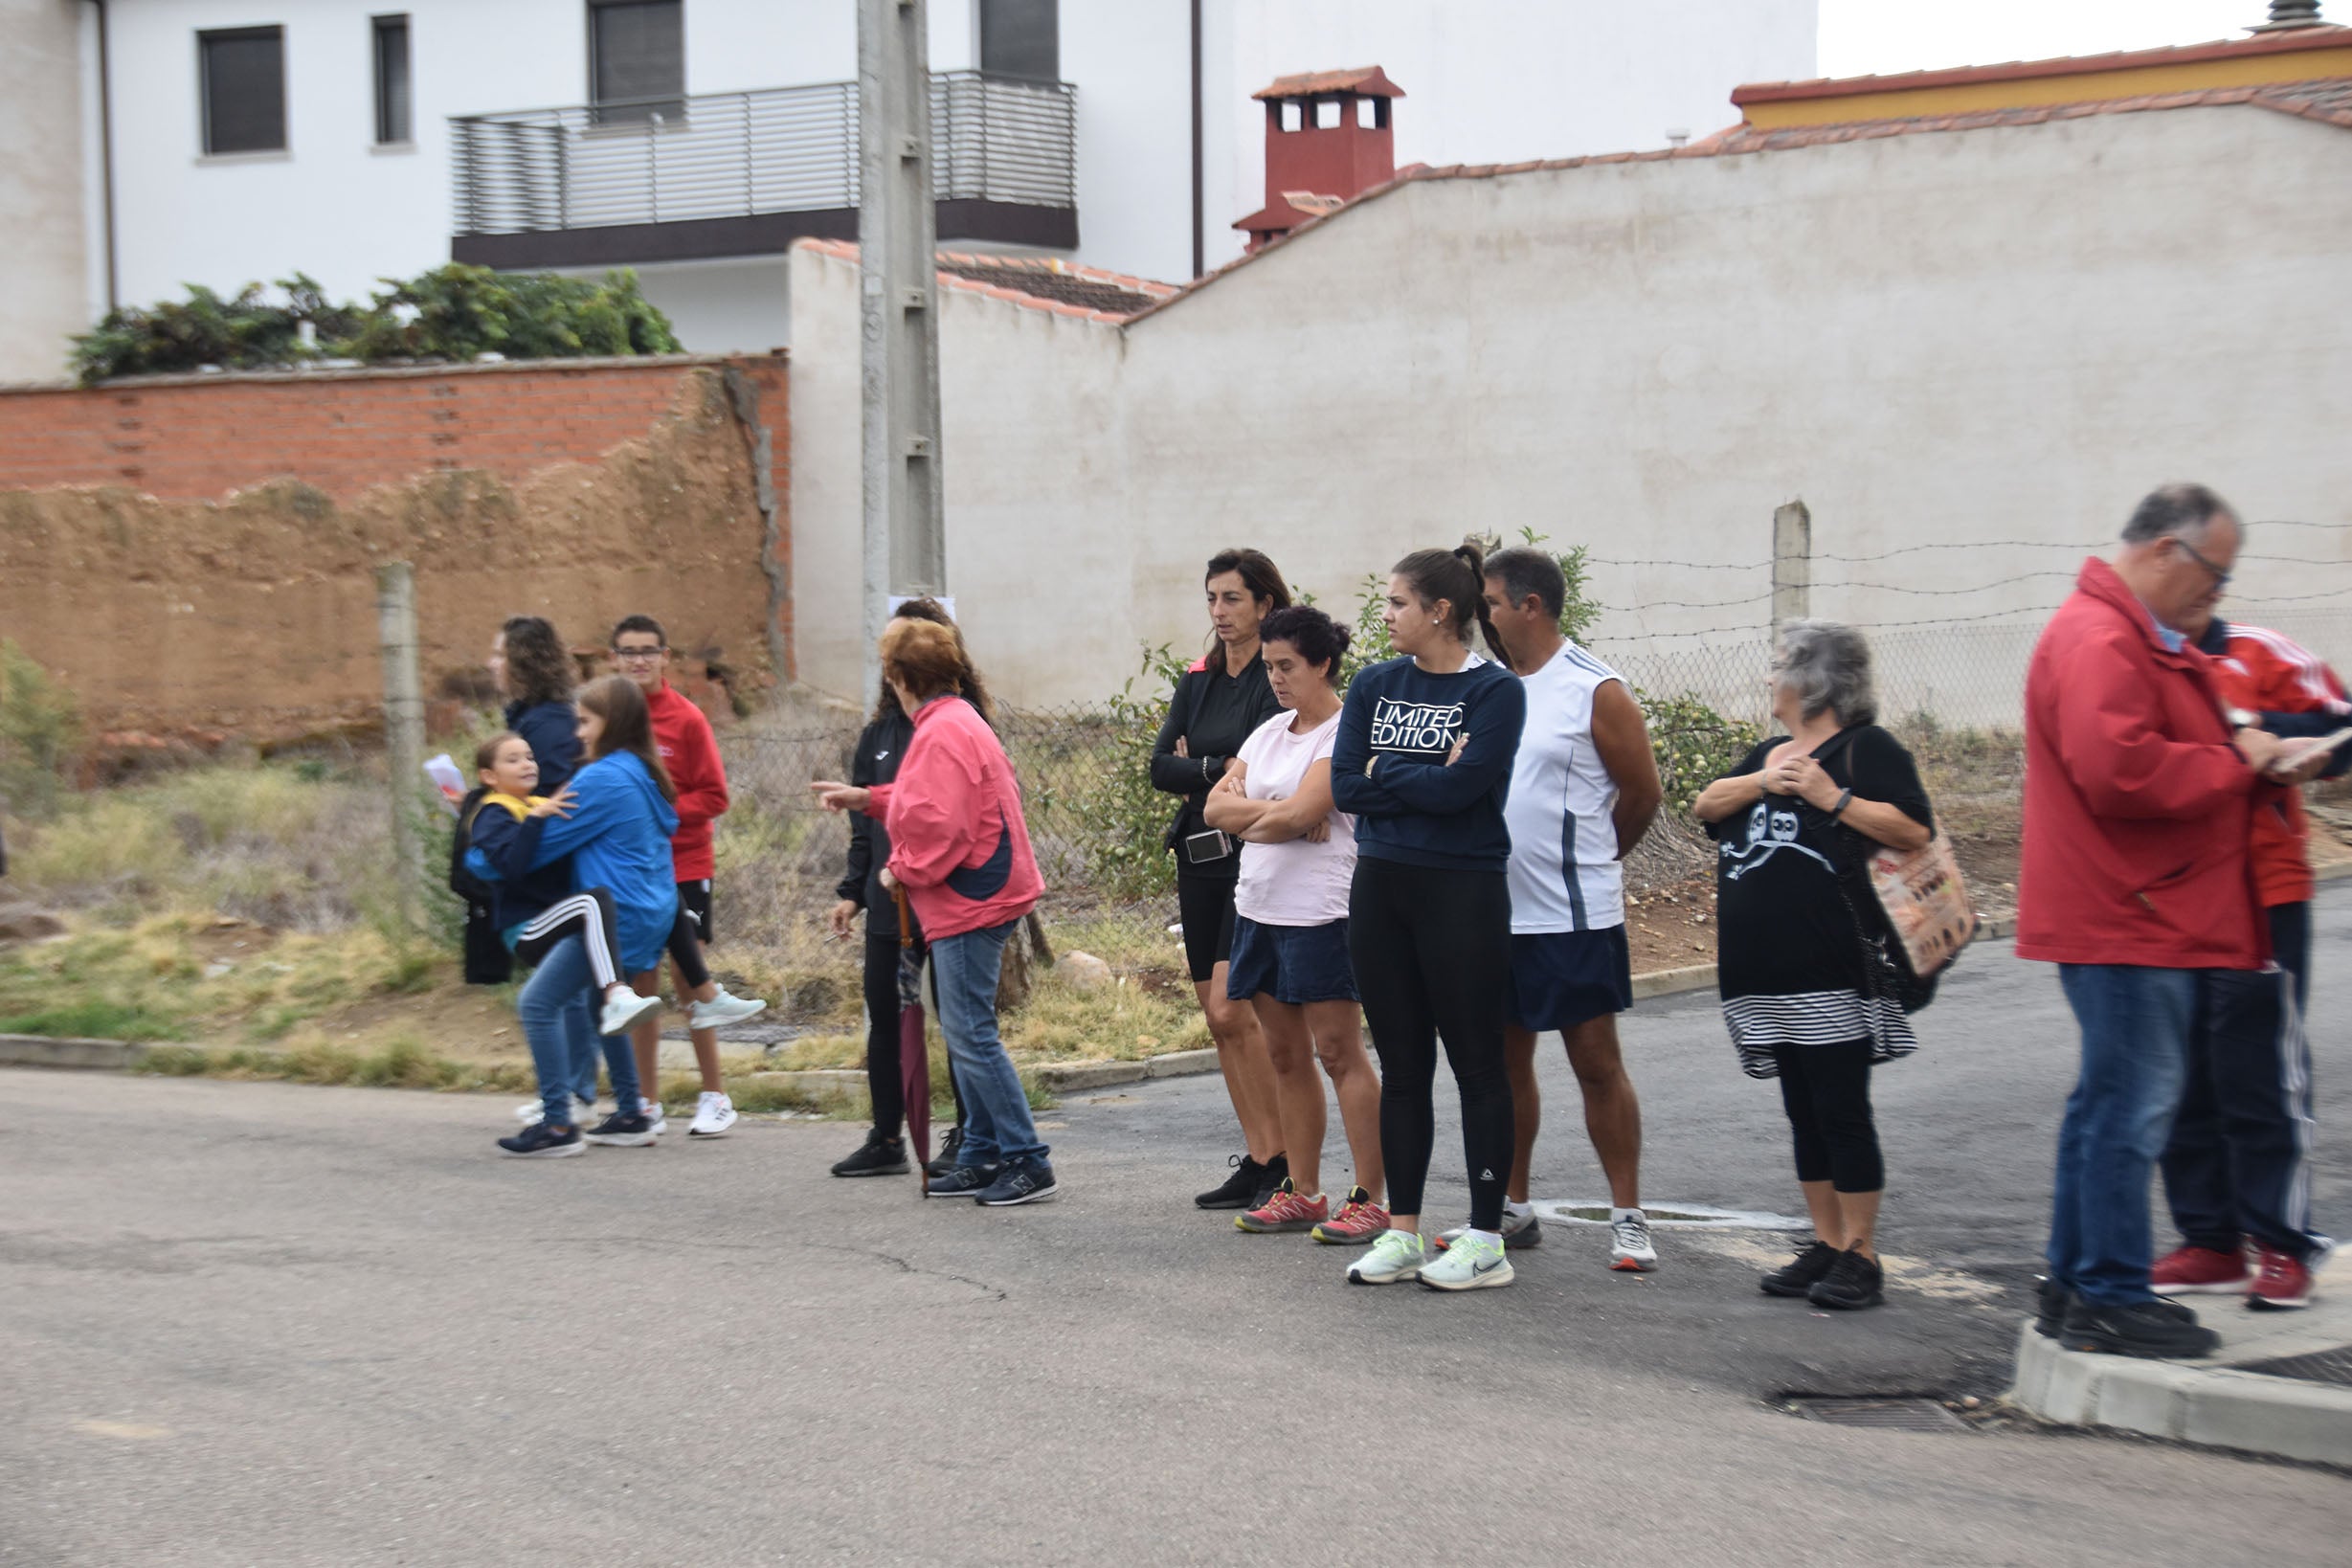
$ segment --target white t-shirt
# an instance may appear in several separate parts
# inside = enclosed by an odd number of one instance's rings
[[[1622,677],[1571,641],[1541,668],[1524,678],[1526,715],[1504,812],[1512,845],[1508,870],[1512,932],[1526,934],[1597,930],[1624,925],[1623,876],[1612,815],[1619,792],[1592,739],[1592,714],[1598,687]]]
[[[1242,847],[1235,907],[1238,914],[1264,925],[1306,928],[1345,918],[1355,858],[1353,817],[1335,810],[1329,815],[1330,837],[1320,844],[1299,838],[1277,844],[1244,843]],[[1244,741],[1238,754],[1245,766],[1244,794],[1249,799],[1281,800],[1293,796],[1312,763],[1331,759],[1340,716],[1337,712],[1304,735],[1290,732],[1295,714],[1286,709],[1266,721]]]

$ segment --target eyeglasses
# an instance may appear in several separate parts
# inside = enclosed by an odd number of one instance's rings
[[[2226,589],[2231,580],[2232,573],[2215,565],[2179,536],[2171,535],[2171,542],[2211,576],[2216,590]]]
[[[666,648],[660,646],[646,647],[633,646],[629,647],[615,647],[612,651],[616,659],[622,661],[647,661],[659,659],[667,652]]]

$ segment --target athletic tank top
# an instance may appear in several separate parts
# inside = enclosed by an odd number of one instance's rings
[[[1622,677],[1571,641],[1541,668],[1525,678],[1526,717],[1505,810],[1512,844],[1508,870],[1514,933],[1541,933],[1603,929],[1624,924],[1623,878],[1612,818],[1619,790],[1604,767],[1592,736],[1593,701],[1600,685]]]

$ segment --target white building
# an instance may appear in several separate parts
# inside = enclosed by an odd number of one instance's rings
[[[0,335],[0,380],[57,373],[61,332],[121,302],[150,302],[196,282],[223,291],[304,271],[340,298],[457,258],[514,268],[635,266],[691,348],[759,348],[786,341],[785,251],[794,237],[854,235],[856,0],[0,0],[0,215],[16,225],[0,274],[11,298],[79,295],[80,304]],[[1399,162],[1498,161],[1666,145],[1669,132],[1713,130],[1737,81],[1809,76],[1815,56],[1814,0],[930,0],[942,245],[1061,255],[1130,275],[1182,280],[1241,253],[1231,222],[1260,206],[1263,108],[1248,94],[1281,75],[1378,62],[1410,95],[1397,112]],[[59,53],[78,36],[81,70]]]

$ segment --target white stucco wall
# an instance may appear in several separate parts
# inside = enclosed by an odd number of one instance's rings
[[[1757,155],[1647,162],[1411,185],[1316,230],[1125,330],[1061,322],[967,295],[943,314],[950,579],[985,663],[1013,701],[1059,703],[1099,696],[1132,668],[1135,643],[1198,640],[1199,562],[1226,543],[1259,544],[1330,607],[1352,610],[1355,583],[1409,548],[1531,525],[1608,563],[1595,568],[1604,646],[1660,668],[1696,669],[1693,648],[1761,640],[1774,506],[1802,496],[1815,517],[1814,612],[1890,629],[1881,641],[1940,693],[2005,692],[2038,617],[2146,489],[2174,477],[2210,482],[2258,524],[2230,603],[2242,614],[2324,640],[2352,627],[2352,325],[2333,304],[2352,282],[2352,209],[2311,196],[2343,182],[2352,136],[2255,107],[2105,115],[2027,127],[1912,135]],[[856,317],[846,266],[795,257],[794,524],[796,560],[857,558]],[[800,667],[820,686],[856,668],[854,604],[833,627],[801,593]],[[1761,679],[1719,660],[1741,692]]]
[[[122,292],[126,301],[151,301],[196,281],[224,291],[304,270],[339,296],[364,296],[380,277],[409,275],[447,259],[451,226],[448,116],[584,102],[588,95],[585,0],[399,0],[411,19],[415,146],[396,150],[373,147],[370,16],[392,1],[133,0],[112,7]],[[1240,252],[1229,223],[1260,205],[1263,115],[1246,95],[1283,72],[1381,61],[1414,95],[1400,111],[1399,155],[1406,161],[1493,160],[1661,145],[1669,123],[1702,131],[1733,119],[1727,94],[1740,79],[1809,75],[1814,38],[1810,0],[1683,0],[1669,28],[1631,0],[1470,0],[1445,9],[1400,0],[1223,0],[1207,7],[1205,226],[1211,265]],[[1062,75],[1078,85],[1079,259],[1148,277],[1183,279],[1191,268],[1190,75],[1187,8],[1109,0],[1063,0]],[[704,94],[855,78],[856,33],[852,0],[687,0],[686,90]],[[289,150],[215,160],[202,158],[195,33],[275,22],[286,28]],[[700,274],[646,267],[646,292],[680,315],[683,341],[697,350],[760,349],[774,343],[773,269]],[[977,63],[973,0],[931,0],[930,64],[943,71]],[[63,0],[7,0],[20,10]]]
[[[92,317],[84,213],[84,158],[79,63],[82,6],[76,0],[0,0],[0,381],[52,380],[65,374],[69,334],[84,330]]]

